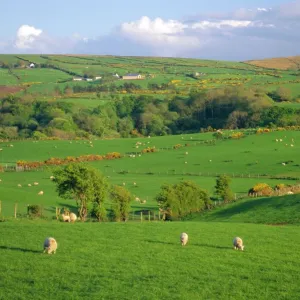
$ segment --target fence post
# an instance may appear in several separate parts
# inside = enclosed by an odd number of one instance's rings
[[[142,214],[142,210],[140,214],[141,221],[141,223],[143,219]]]
[[[14,217],[17,218],[17,203],[15,203],[14,210]]]
[[[150,210],[148,212],[148,220],[151,221],[151,217]]]

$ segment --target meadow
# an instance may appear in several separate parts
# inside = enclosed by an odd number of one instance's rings
[[[299,147],[300,133],[296,131],[279,131],[264,134],[254,134],[238,140],[231,140],[215,141],[210,133],[144,138],[118,139],[86,141],[34,141],[30,140],[1,143],[0,162],[2,166],[13,165],[18,161],[43,161],[51,157],[64,158],[70,156],[77,157],[81,155],[96,154],[103,155],[110,152],[118,152],[123,156],[121,159],[96,161],[88,163],[100,170],[111,184],[124,185],[136,197],[146,200],[146,205],[133,201],[131,211],[150,210],[158,215],[158,208],[155,197],[164,183],[174,183],[184,180],[192,180],[208,191],[211,197],[214,193],[214,187],[217,175],[226,174],[232,178],[231,187],[237,198],[246,196],[249,189],[258,183],[263,182],[273,187],[280,183],[296,185],[300,182],[299,162]],[[45,209],[45,216],[52,218],[55,214],[55,207],[69,207],[76,212],[76,205],[74,201],[65,200],[58,197],[53,182],[49,179],[53,171],[53,167],[44,167],[43,169],[29,172],[6,172],[1,174],[2,204],[2,214],[7,217],[13,216],[15,203],[18,202],[18,211],[20,215],[26,215],[27,204],[41,204]],[[154,147],[158,150],[153,153],[142,153],[141,151],[148,147]],[[39,182],[38,186],[27,187],[34,182]],[[37,195],[40,190],[45,191],[43,196]],[[174,146],[179,144],[183,146],[174,150]],[[275,142],[281,138],[283,142]],[[22,184],[22,189],[16,186]],[[293,139],[294,146],[290,147]]]
[[[85,87],[102,84],[102,82],[72,82],[73,75],[82,76],[102,76],[112,79],[112,74],[124,75],[128,73],[139,73],[147,77],[143,80],[128,81],[140,85],[141,89],[137,94],[144,94],[172,96],[176,95],[187,96],[192,88],[205,91],[212,89],[228,87],[251,87],[264,89],[271,92],[283,86],[289,89],[294,100],[299,99],[299,88],[300,82],[296,71],[288,68],[283,68],[279,64],[278,69],[269,67],[268,60],[264,61],[242,62],[217,61],[196,59],[145,57],[86,56],[48,55],[21,55],[17,56],[9,55],[0,55],[0,62],[10,65],[23,64],[23,66],[32,62],[37,64],[37,69],[32,70],[21,67],[13,67],[11,75],[7,69],[0,69],[0,85],[27,85],[27,93],[36,95],[57,97],[55,91],[59,88],[62,92],[67,84],[70,88],[75,85]],[[149,90],[149,84],[168,84],[170,88],[159,91]],[[115,80],[114,84],[118,86],[124,84],[124,80]],[[38,68],[39,64],[49,65],[43,69]],[[196,77],[190,76],[196,73],[200,74]],[[69,98],[68,94],[61,98]],[[123,91],[118,92],[121,96]],[[291,62],[289,58],[285,60]],[[86,107],[91,107],[88,103]]]
[[[0,246],[1,256],[0,299],[43,299],[47,298],[62,299],[186,299],[298,299],[299,291],[299,252],[295,250],[300,247],[299,226],[272,226],[236,223],[185,222],[119,223],[77,223],[73,224],[41,221],[7,221],[0,224],[1,241]],[[48,236],[54,236],[58,242],[58,249],[55,255],[42,254],[44,238]],[[232,238],[238,235],[243,238],[245,246],[244,252],[232,250]],[[184,231],[189,233],[189,243],[183,248],[179,242],[179,234]]]

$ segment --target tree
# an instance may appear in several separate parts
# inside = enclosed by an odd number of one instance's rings
[[[233,198],[233,193],[230,189],[229,185],[231,181],[230,177],[229,177],[225,175],[220,175],[217,179],[216,181],[215,192],[218,196],[220,196],[225,203],[232,201],[234,197]]]
[[[57,191],[60,196],[66,199],[75,199],[77,204],[78,208],[79,215],[82,221],[85,221],[88,213],[88,204],[92,202],[96,202],[99,206],[104,202],[108,189],[108,184],[106,181],[104,176],[97,170],[91,167],[87,166],[83,164],[74,163],[58,169],[54,171],[54,181],[56,184]]]
[[[290,89],[282,86],[283,87],[279,87],[276,91],[276,95],[277,94],[279,99],[281,100],[279,101],[290,101],[292,97],[291,98],[291,93]]]
[[[160,192],[156,197],[156,199],[160,208],[164,214],[164,219],[179,219],[188,215],[195,212],[199,212],[205,209],[209,209],[211,204],[211,200],[210,200],[207,192],[199,187],[197,184],[191,181],[183,181],[173,185],[169,184],[163,185]]]
[[[129,191],[124,188],[125,187],[117,186],[113,186],[113,187],[110,192],[110,196],[112,201],[112,211],[115,221],[127,221],[129,214],[130,207],[130,203],[133,197],[132,196]]]

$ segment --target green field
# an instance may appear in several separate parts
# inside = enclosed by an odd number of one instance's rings
[[[232,179],[232,189],[236,197],[245,196],[250,188],[261,181],[273,186],[279,183],[291,184],[295,185],[300,182],[299,162],[299,146],[297,142],[300,138],[300,133],[296,131],[285,131],[283,132],[275,132],[259,135],[251,135],[239,140],[233,140],[217,141],[216,144],[205,143],[212,140],[212,133],[131,139],[94,140],[91,145],[88,141],[26,141],[1,144],[0,161],[1,165],[14,165],[18,160],[37,161],[42,161],[52,157],[78,156],[88,154],[103,154],[116,151],[121,153],[124,157],[118,160],[91,162],[90,164],[100,170],[108,179],[111,184],[123,185],[124,182],[127,189],[131,191],[134,197],[147,200],[146,204],[132,202],[132,211],[143,209],[149,209],[158,212],[158,207],[154,198],[158,193],[162,184],[167,183],[175,183],[181,180],[193,180],[213,196],[216,177],[221,174],[228,174]],[[71,206],[76,211],[75,202],[59,198],[55,191],[55,185],[48,179],[52,174],[52,169],[48,167],[42,171],[22,172],[6,172],[1,174],[2,204],[4,216],[13,216],[14,203],[18,202],[18,212],[25,215],[27,204],[42,204],[46,210],[45,215],[49,217],[54,216],[55,207]],[[149,146],[155,146],[158,151],[154,153],[141,154],[141,150]],[[174,150],[173,146],[180,143],[190,145]],[[34,182],[39,182],[39,186],[27,187]],[[44,190],[44,196],[37,196],[40,190]],[[294,139],[294,147],[289,146]],[[281,138],[284,142],[275,142]],[[22,184],[22,188],[17,188],[18,184]],[[137,186],[133,186],[133,182],[137,182]],[[13,147],[6,147],[12,143]],[[143,145],[136,146],[137,142]],[[130,157],[131,153],[136,157]],[[282,165],[283,161],[286,165]]]
[[[85,86],[95,85],[94,82],[73,82],[70,72],[81,76],[85,74],[93,74],[93,76],[106,76],[111,77],[115,73],[122,75],[129,73],[139,73],[147,77],[143,80],[126,81],[140,85],[142,90],[136,93],[141,94],[146,92],[156,96],[158,93],[148,89],[148,84],[172,84],[172,90],[159,91],[165,94],[175,95],[175,90],[183,96],[187,96],[191,89],[194,89],[206,91],[212,89],[228,87],[246,87],[261,88],[267,91],[274,91],[283,86],[289,89],[294,100],[299,98],[299,91],[300,83],[299,78],[295,72],[291,70],[276,70],[264,68],[241,62],[216,61],[196,59],[171,58],[137,57],[93,56],[77,56],[55,55],[40,56],[38,55],[21,55],[17,56],[9,55],[0,55],[0,63],[15,64],[19,62],[23,62],[23,67],[12,68],[14,75],[8,74],[6,69],[0,69],[0,85],[16,85],[28,83],[31,85],[27,89],[27,93],[51,96],[57,87],[62,91],[67,84],[70,86],[78,85]],[[30,62],[37,63],[37,69],[24,69]],[[49,68],[40,69],[39,64],[50,64]],[[123,85],[125,81],[121,80],[113,82],[118,86]],[[195,78],[188,77],[196,72],[200,73],[199,77]],[[67,83],[58,83],[62,80],[68,80]],[[61,69],[61,71],[52,69],[53,67]],[[96,85],[103,85],[100,80]],[[86,102],[88,107],[92,106]],[[83,95],[82,100],[86,99]]]
[[[108,223],[82,223],[72,224],[37,221],[1,222],[0,230],[1,238],[0,247],[1,255],[0,266],[1,270],[0,291],[0,299],[43,299],[47,298],[56,299],[210,299],[297,299],[300,292],[299,283],[299,253],[296,249],[300,246],[299,227],[290,226],[282,227],[236,223],[173,222],[167,223],[130,223],[126,224]],[[58,243],[57,253],[53,255],[42,254],[44,239],[48,236],[54,236]],[[237,235],[243,238],[245,246],[244,252],[232,250],[232,239]],[[184,231],[189,234],[189,243],[183,248],[179,242],[179,234]]]

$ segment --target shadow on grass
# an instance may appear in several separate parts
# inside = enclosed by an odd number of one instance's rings
[[[215,245],[204,244],[194,243],[188,243],[186,247],[191,246],[203,247],[208,248],[206,247],[217,249],[224,249],[229,250],[227,249],[232,249],[231,247],[227,247]],[[170,242],[154,240],[144,240],[147,242],[155,244],[161,244],[172,245],[176,245],[181,246],[179,240],[178,243],[174,243]]]
[[[1,246],[0,245],[0,250],[10,250],[24,252],[37,253],[41,254],[39,253],[42,253],[42,250],[40,251],[28,249],[21,248],[17,247]]]

